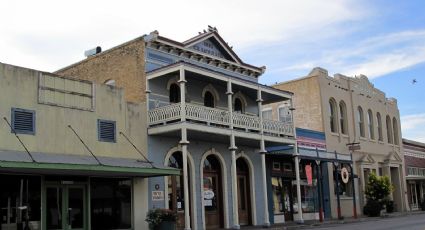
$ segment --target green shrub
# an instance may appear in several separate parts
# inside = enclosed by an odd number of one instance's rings
[[[152,209],[147,213],[145,221],[146,220],[149,224],[149,226],[154,227],[159,226],[162,222],[166,222],[166,221],[170,222],[174,222],[177,220],[177,216],[175,212],[171,210],[167,209]]]
[[[385,203],[387,208],[387,212],[392,212],[394,208],[394,204],[391,200],[391,204],[387,199],[390,194],[393,190],[393,186],[390,181],[389,177],[385,176],[377,176],[373,172],[369,176],[368,181],[366,187],[365,193],[367,200],[365,208],[364,206],[364,211],[365,215],[372,216],[379,216],[384,203]]]
[[[382,205],[381,202],[374,200],[368,200],[363,210],[365,215],[369,216],[370,217],[375,217],[380,216],[380,213],[382,209]]]

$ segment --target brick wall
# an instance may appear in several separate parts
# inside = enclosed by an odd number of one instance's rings
[[[404,156],[405,160],[405,165],[408,167],[412,167],[425,168],[425,159],[423,158],[415,158],[417,157],[407,156],[406,155]]]
[[[116,86],[125,89],[125,97],[127,101],[134,102],[143,102],[146,100],[145,93],[146,86],[144,52],[144,44],[143,37],[131,41],[110,49],[72,65],[64,68],[56,72],[57,74],[70,77],[93,81],[97,83],[102,84],[111,79],[116,80]]]

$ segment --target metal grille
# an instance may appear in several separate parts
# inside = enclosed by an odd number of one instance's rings
[[[111,142],[115,142],[116,140],[116,125],[115,121],[112,121],[98,120],[98,133],[99,141]]]
[[[30,110],[19,109],[13,108],[12,111],[12,126],[15,132],[17,133],[30,134],[34,134],[35,132],[35,112]]]

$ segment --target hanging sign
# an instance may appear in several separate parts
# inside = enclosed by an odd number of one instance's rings
[[[341,170],[341,178],[343,183],[347,184],[349,180],[349,173],[346,167],[342,167]]]
[[[312,185],[312,168],[310,164],[309,164],[305,166],[305,171],[307,179],[307,181],[308,185]]]

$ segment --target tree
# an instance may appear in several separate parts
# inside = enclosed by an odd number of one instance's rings
[[[384,202],[387,202],[388,197],[393,190],[393,186],[390,181],[389,177],[385,176],[377,176],[372,172],[369,176],[368,181],[366,187],[365,193],[367,200],[366,206],[364,208],[364,214],[371,216],[379,216]]]

